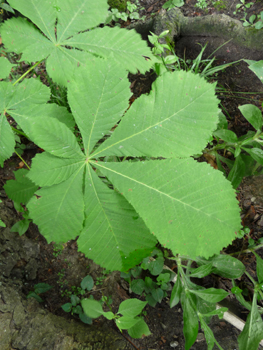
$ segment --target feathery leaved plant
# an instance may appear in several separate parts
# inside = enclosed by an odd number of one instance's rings
[[[110,270],[126,271],[148,256],[158,241],[174,253],[207,258],[217,253],[234,239],[240,228],[239,210],[234,190],[221,173],[211,168],[208,164],[196,162],[191,156],[201,152],[206,145],[218,123],[218,101],[215,95],[215,84],[209,84],[204,79],[189,72],[180,71],[164,74],[155,81],[151,93],[147,96],[140,96],[127,111],[130,93],[126,70],[144,72],[154,63],[154,59],[147,60],[142,56],[153,57],[146,45],[134,31],[106,27],[84,31],[102,22],[107,16],[107,6],[105,1],[56,1],[55,7],[47,0],[9,0],[10,5],[32,20],[33,24],[26,19],[16,18],[6,21],[0,30],[6,49],[23,54],[21,60],[34,61],[46,58],[47,72],[55,82],[67,86],[69,104],[72,114],[64,107],[49,103],[50,89],[33,78],[14,85],[1,81],[0,120],[1,164],[12,155],[15,142],[5,115],[11,115],[30,139],[45,151],[36,155],[27,176],[35,185],[41,187],[27,205],[31,217],[48,242],[62,242],[78,237],[78,249],[99,264]],[[80,146],[72,130],[75,122],[83,138]]]

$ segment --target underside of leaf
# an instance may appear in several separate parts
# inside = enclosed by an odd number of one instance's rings
[[[146,254],[143,257],[147,256],[148,249],[153,249],[156,244],[156,240],[146,227],[133,208],[126,200],[125,198],[115,191],[110,189],[104,184],[101,181],[89,165],[86,172],[85,191],[85,212],[86,218],[83,229],[78,240],[79,250],[91,258],[97,263],[111,270],[123,270],[122,256],[127,258],[131,252],[137,249],[145,250]],[[133,260],[128,268],[125,264],[125,269],[135,266]]]
[[[230,244],[235,237],[235,232],[240,229],[239,209],[230,183],[226,181],[222,174],[205,163],[198,163],[191,158],[186,160],[174,159],[139,162],[109,163],[94,162],[94,166],[101,170],[132,205],[142,218],[149,229],[165,247],[172,249],[174,254],[184,254],[192,256],[202,256],[207,258],[219,252],[222,247]]]
[[[215,95],[215,85],[207,83],[204,79],[190,72],[179,71],[177,72],[164,74],[156,80],[149,96],[143,95],[133,103],[113,135],[97,149],[93,156],[95,158],[108,155],[127,156],[142,156],[171,158],[178,157],[187,157],[200,152],[207,144],[209,138],[216,127],[218,120],[218,100]]]

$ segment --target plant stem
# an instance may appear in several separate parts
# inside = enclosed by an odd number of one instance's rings
[[[249,273],[250,272],[245,271],[245,273],[247,276],[252,282],[254,286],[255,287],[257,283]]]
[[[263,243],[259,244],[258,246],[254,247],[251,249],[248,248],[248,249],[241,251],[229,254],[230,256],[237,255],[245,253],[253,253],[253,251],[257,250],[263,247]]]
[[[15,149],[16,156],[17,155],[26,166],[30,171],[30,168],[25,161],[18,153]]]
[[[16,133],[25,137],[28,139],[29,139],[27,135],[21,131],[13,127],[12,126],[12,130],[16,132]]]
[[[21,80],[32,70],[43,61],[45,60],[43,59],[39,61],[35,64],[21,76],[20,77],[20,78],[16,80],[13,84],[13,86],[15,85]]]

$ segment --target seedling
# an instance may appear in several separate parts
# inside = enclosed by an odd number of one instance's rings
[[[53,287],[48,284],[44,283],[40,283],[35,285],[34,286],[34,291],[29,292],[27,296],[27,300],[29,298],[34,298],[39,302],[43,302],[43,299],[38,295],[44,293],[48,291],[53,288]]]
[[[171,287],[170,281],[174,278],[175,274],[171,273],[172,272],[164,268],[164,259],[162,251],[155,249],[149,257],[144,258],[140,266],[138,266],[132,269],[127,273],[122,273],[121,275],[124,279],[130,283],[130,287],[133,292],[142,296],[146,296],[146,300],[152,307],[156,306],[157,302],[161,303],[162,299],[167,296],[166,290],[167,292]],[[142,270],[149,270],[152,276],[156,276],[154,279],[148,276],[144,279],[140,278],[138,279],[142,272]],[[131,280],[133,276],[135,279]]]
[[[59,243],[55,243],[53,249],[53,256],[56,257],[57,257],[62,254],[63,248],[64,250],[63,244]]]
[[[247,27],[252,26],[254,26],[255,29],[259,29],[258,30],[263,28],[263,11],[261,11],[260,14],[256,15],[251,15],[247,21],[246,16],[244,16],[244,18],[240,19],[244,21],[243,24],[243,26]]]
[[[246,17],[246,9],[249,9],[252,5],[253,7],[253,2],[247,2],[246,4],[246,0],[240,0],[240,3],[236,5],[236,11],[233,12],[233,14],[237,14],[237,12],[239,12],[243,10],[245,14]]]
[[[191,277],[202,278],[208,275],[212,272],[228,278],[237,278],[241,277],[245,270],[244,265],[238,260],[232,257],[225,255],[217,255],[207,260],[198,258],[195,259],[199,267],[195,269],[191,267],[193,261],[190,257],[184,256],[179,256],[175,258],[170,258],[175,260],[178,268],[178,275],[171,294],[170,303],[170,307],[174,307],[181,301],[184,322],[183,331],[185,339],[185,349],[189,350],[195,341],[198,334],[199,326],[199,322],[204,332],[207,343],[212,350],[215,343],[220,350],[223,350],[217,341],[208,325],[212,316],[216,315],[221,319],[227,309],[225,308],[216,309],[216,303],[224,299],[229,294],[222,289],[208,288],[206,289],[192,282]]]
[[[127,21],[128,19],[129,18],[133,20],[137,20],[139,19],[144,20],[145,18],[145,16],[140,17],[138,10],[139,10],[139,1],[134,2],[136,3],[132,3],[129,1],[127,1],[127,11],[125,12],[121,12],[117,9],[116,8],[112,8],[109,12],[105,24],[108,24],[112,22],[112,21],[117,22],[120,20]],[[119,22],[114,24],[120,26]],[[143,9],[142,7],[141,10]]]
[[[151,32],[151,35],[147,37],[153,46],[152,52],[160,62],[155,63],[154,67],[155,73],[159,76],[169,71],[177,71],[184,70],[193,72],[194,74],[198,74],[202,77],[209,79],[213,75],[242,60],[233,62],[218,66],[213,66],[215,62],[215,57],[209,59],[221,46],[216,49],[207,59],[204,59],[203,56],[207,44],[203,47],[200,45],[202,48],[198,56],[193,61],[180,58],[176,55],[174,49],[173,44],[169,38],[168,34],[169,32],[167,29],[158,36]],[[166,43],[161,43],[160,41],[165,39]]]
[[[91,276],[87,275],[82,281],[80,287],[73,286],[72,289],[72,294],[71,292],[70,298],[71,302],[62,305],[62,309],[66,312],[71,312],[72,316],[74,314],[78,314],[80,319],[83,323],[90,324],[92,324],[92,318],[89,317],[85,314],[81,305],[81,299],[78,295],[82,296],[86,293],[92,290],[93,286],[94,286],[94,282]]]
[[[263,165],[263,152],[261,148],[263,143],[263,134],[262,129],[263,121],[261,112],[259,108],[250,104],[245,104],[247,105],[240,106],[239,109],[248,122],[254,127],[256,131],[250,131],[245,135],[238,138],[233,131],[228,130],[228,123],[223,113],[220,113],[220,122],[217,129],[213,134],[217,144],[210,148],[206,148],[203,153],[206,154],[210,154],[214,156],[219,170],[223,172],[231,182],[233,187],[237,188],[241,182],[244,176],[257,175],[261,174],[262,170],[261,169]],[[220,154],[219,150],[224,150],[224,154],[228,151],[234,156],[234,161]],[[228,175],[220,162],[222,162],[230,168],[230,171]]]
[[[184,0],[168,0],[167,3],[166,1],[162,7],[163,8],[168,10],[168,11],[173,8],[176,7],[180,7],[184,5]]]
[[[197,0],[195,6],[196,7],[197,7],[203,10],[207,9],[207,8],[209,5],[210,3],[213,7],[218,1],[219,0],[210,0],[212,1],[206,0]]]
[[[91,318],[96,318],[100,316],[104,316],[109,320],[114,320],[116,324],[120,331],[127,330],[130,336],[134,338],[140,338],[151,334],[147,325],[143,319],[143,317],[139,316],[142,312],[143,308],[146,306],[147,302],[144,302],[137,299],[130,299],[123,301],[119,306],[119,311],[115,314],[111,311],[104,312],[100,302],[95,300],[89,299],[84,299],[80,302],[86,315]]]

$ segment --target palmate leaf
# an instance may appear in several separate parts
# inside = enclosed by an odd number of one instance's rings
[[[35,118],[36,111],[32,110],[31,118],[25,119],[22,112],[18,117],[20,124],[27,130],[30,137],[37,144],[48,152],[35,156],[29,176],[31,180],[43,187],[37,194],[40,198],[34,198],[28,205],[31,215],[48,241],[58,241],[74,238],[79,235],[78,243],[79,249],[100,264],[112,270],[128,269],[138,263],[137,259],[132,259],[132,252],[137,249],[141,258],[146,257],[156,244],[156,240],[146,227],[133,208],[124,197],[117,192],[110,189],[100,180],[88,162],[87,156],[82,153],[72,132],[58,120],[49,117],[41,118]],[[127,108],[130,95],[128,79],[121,78],[117,71],[117,63],[113,67],[112,62],[104,61],[98,66],[94,88],[95,92],[94,98],[100,90],[98,98],[94,99],[94,106],[89,105],[89,100],[92,95],[92,87],[87,71],[80,83],[70,84],[69,93],[69,100],[80,130],[83,132],[85,148],[92,148],[95,142],[105,134],[109,133],[110,129],[121,117]],[[79,217],[81,213],[86,215],[83,226],[83,219]],[[80,180],[85,172],[84,182]],[[86,135],[86,130],[91,132]]]
[[[155,236],[165,246],[172,249],[174,254],[209,257],[217,253],[235,238],[235,231],[240,229],[239,209],[233,188],[223,175],[206,164],[197,162],[191,158],[179,159],[200,151],[216,127],[218,106],[218,102],[215,96],[214,87],[192,73],[175,72],[166,74],[157,79],[153,93],[148,97],[143,97],[135,101],[130,109],[120,118],[128,106],[129,91],[126,79],[121,79],[116,70],[117,63],[108,60],[99,62],[92,82],[89,71],[95,69],[79,70],[69,84],[68,98],[71,109],[83,138],[84,148],[83,154],[75,143],[73,133],[54,118],[36,118],[29,128],[30,136],[36,143],[50,154],[39,155],[33,162],[30,179],[44,187],[36,194],[42,198],[36,198],[29,203],[29,210],[34,221],[48,240],[61,241],[63,236],[69,239],[79,235],[78,242],[79,249],[96,262],[109,269],[127,270],[139,261],[133,260],[137,252],[141,258],[146,257],[156,242]],[[152,160],[123,161],[114,163],[103,156],[117,156],[150,156]],[[148,131],[158,122],[166,122],[170,116],[170,127],[166,126],[165,130],[167,137],[160,126],[153,132]],[[85,215],[73,229],[72,222],[76,222],[76,216],[82,209]],[[134,133],[134,121],[142,124],[141,133]],[[65,154],[65,146],[74,151]],[[94,105],[90,104],[89,99],[94,95]],[[145,146],[146,133],[150,146]],[[113,132],[109,130],[121,120]],[[118,152],[122,144],[126,151]],[[46,169],[49,159],[51,165],[49,170]],[[108,188],[108,179],[114,185]],[[157,156],[168,158],[156,160]],[[167,104],[163,101],[167,93]],[[104,143],[103,135],[108,138]],[[101,145],[96,149],[98,140]],[[48,130],[48,138],[44,137]],[[126,141],[131,139],[133,143]]]
[[[85,65],[96,56],[107,58],[111,56],[123,67],[134,73],[139,69],[142,73],[151,68],[152,63],[144,58],[144,56],[154,59],[147,45],[134,30],[130,31],[118,28],[111,29],[107,27],[94,29],[93,28],[104,22],[108,13],[108,5],[106,0],[58,0],[54,2],[47,0],[9,0],[10,5],[29,18],[33,24],[22,18],[14,18],[5,22],[1,29],[2,38],[6,48],[10,51],[23,54],[20,60],[32,62],[47,58],[46,66],[48,74],[57,84],[66,85],[70,81],[73,73],[78,66]],[[33,25],[34,23],[40,30]],[[41,30],[45,35],[41,34]]]

